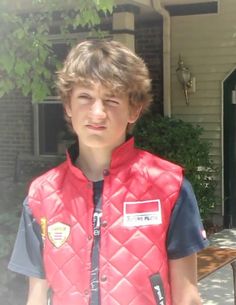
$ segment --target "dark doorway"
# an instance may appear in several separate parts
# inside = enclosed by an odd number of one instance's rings
[[[224,84],[224,191],[225,205],[224,203],[225,210],[224,225],[228,228],[236,227],[236,69],[225,81]]]

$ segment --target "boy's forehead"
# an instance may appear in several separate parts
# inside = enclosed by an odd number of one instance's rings
[[[96,92],[102,94],[106,96],[116,96],[123,97],[127,95],[125,93],[115,89],[116,88],[111,85],[110,86],[107,84],[103,84],[100,82],[87,82],[83,83],[78,83],[74,85],[73,90],[76,91],[83,91],[83,90],[87,91]]]

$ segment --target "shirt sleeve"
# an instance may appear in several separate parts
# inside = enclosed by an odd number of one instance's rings
[[[43,279],[45,278],[45,275],[43,265],[42,252],[43,244],[41,234],[41,230],[39,225],[33,217],[28,204],[28,199],[26,198],[23,204],[23,208],[18,231],[16,239],[10,261],[7,267],[12,271],[25,275],[29,277],[35,277]]]
[[[181,189],[180,194],[172,213],[170,224],[167,237],[167,251],[169,259],[176,259],[184,257],[200,251],[208,245],[208,243],[201,219],[196,198],[191,185],[188,180],[184,178]]]

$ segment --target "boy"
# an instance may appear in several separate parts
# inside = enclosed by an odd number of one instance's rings
[[[196,252],[206,246],[196,201],[190,185],[183,176],[182,168],[149,153],[135,148],[132,137],[128,138],[128,133],[141,114],[147,110],[151,102],[151,83],[148,71],[143,61],[119,42],[96,40],[81,43],[71,50],[58,77],[57,84],[64,107],[67,122],[78,138],[78,142],[67,151],[67,161],[38,178],[32,183],[25,203],[19,231],[9,268],[14,271],[22,273],[29,277],[29,292],[27,305],[46,305],[48,288],[52,290],[52,305],[58,305],[189,305],[201,305],[197,287]]]

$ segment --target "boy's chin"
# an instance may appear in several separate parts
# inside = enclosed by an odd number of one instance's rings
[[[101,138],[103,137],[95,136],[91,136],[84,139],[83,144],[88,147],[93,148],[101,148],[106,147],[111,145],[110,141],[107,139]],[[81,141],[80,142],[81,144]]]
[[[112,149],[122,144],[123,140],[122,141],[119,139],[115,140],[115,138],[106,138],[99,136],[95,135],[93,136],[85,138],[87,139],[82,140],[83,144],[89,148],[100,149],[104,148],[111,149]],[[80,140],[79,142],[82,144]]]

